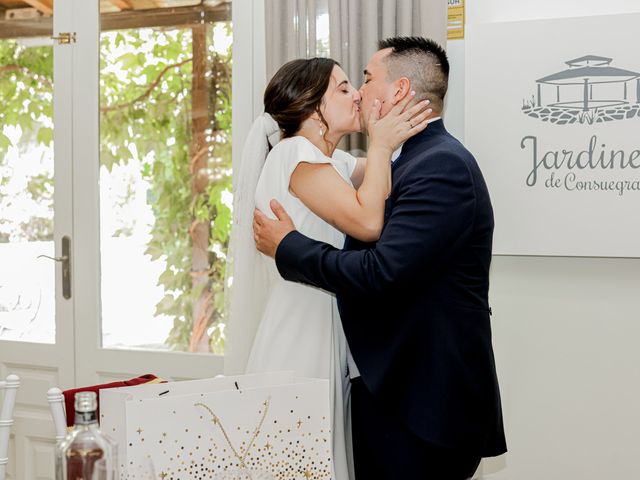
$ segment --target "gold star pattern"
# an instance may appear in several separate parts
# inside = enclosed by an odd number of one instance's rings
[[[178,437],[196,437],[207,445],[195,440],[192,446],[171,445],[169,439],[175,436],[174,432],[163,431],[145,424],[145,430],[140,426],[135,432],[139,434],[138,441],[133,443],[134,451],[149,442],[140,443],[145,436],[152,442],[168,443],[163,455],[170,460],[170,464],[156,470],[156,480],[188,480],[196,478],[208,478],[228,469],[267,470],[279,480],[329,480],[331,476],[331,450],[326,450],[330,433],[326,423],[327,417],[308,415],[305,409],[285,409],[286,417],[280,418],[273,414],[262,424],[273,402],[267,400],[254,410],[260,417],[260,422],[253,429],[243,423],[229,426],[233,431],[238,430],[240,444],[231,443],[233,439],[227,437],[223,424],[225,417],[219,417],[208,408],[210,416],[207,422],[209,431],[221,436],[223,443],[219,447],[209,435],[198,435],[190,423],[184,424],[179,429]],[[182,448],[176,459],[175,448]],[[318,426],[315,422],[321,418],[322,422]],[[254,448],[262,442],[262,449]],[[223,449],[225,440],[229,446]],[[209,415],[200,416],[201,421]],[[179,439],[175,439],[175,444],[180,444]],[[253,452],[250,446],[255,441]],[[205,403],[198,406],[206,407]],[[193,420],[198,419],[197,413]]]

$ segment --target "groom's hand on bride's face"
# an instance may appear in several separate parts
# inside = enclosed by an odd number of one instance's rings
[[[270,257],[275,258],[275,254],[278,247],[283,238],[290,232],[296,230],[293,222],[280,203],[275,200],[271,200],[270,205],[271,209],[277,218],[277,220],[271,219],[258,209],[255,208],[253,224],[254,238],[257,250]]]

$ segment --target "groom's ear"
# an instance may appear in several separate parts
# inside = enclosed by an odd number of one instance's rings
[[[394,106],[401,101],[410,93],[411,89],[411,81],[406,77],[401,77],[393,82],[394,92],[392,102]]]

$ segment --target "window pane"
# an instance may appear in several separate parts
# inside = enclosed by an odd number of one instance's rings
[[[101,54],[101,163],[100,168],[102,331],[103,347],[135,348],[224,353],[224,270],[231,215],[231,29],[229,4],[106,13],[102,15]]]
[[[316,16],[315,20],[316,26],[316,56],[323,57],[330,57],[330,34],[329,30],[330,28],[329,21],[328,4],[327,0],[318,0],[316,4]]]
[[[0,339],[45,343],[55,343],[55,262],[38,256],[43,255],[54,256],[53,228],[54,224],[53,193],[54,183],[52,102],[53,104],[53,51],[51,37],[51,17],[45,17],[35,9],[22,8],[6,13],[0,21],[0,127]]]

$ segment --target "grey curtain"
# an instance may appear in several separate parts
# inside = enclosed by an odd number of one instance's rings
[[[362,81],[364,69],[370,56],[376,51],[378,40],[394,36],[423,36],[431,38],[446,48],[447,20],[447,0],[265,0],[267,79],[271,77],[282,64],[292,59],[328,55],[340,63],[354,86],[359,87]],[[367,148],[363,135],[355,134],[344,140],[340,147],[356,154],[360,154]],[[329,24],[329,47],[327,52],[323,40],[323,16],[327,14]]]
[[[329,49],[328,38],[324,38],[328,31],[324,32],[322,28],[323,18],[327,20],[329,0],[265,0],[266,44],[266,67],[267,79],[271,78],[278,68],[288,61],[298,58],[306,58],[320,56],[329,56]],[[319,26],[321,31],[317,31]]]

